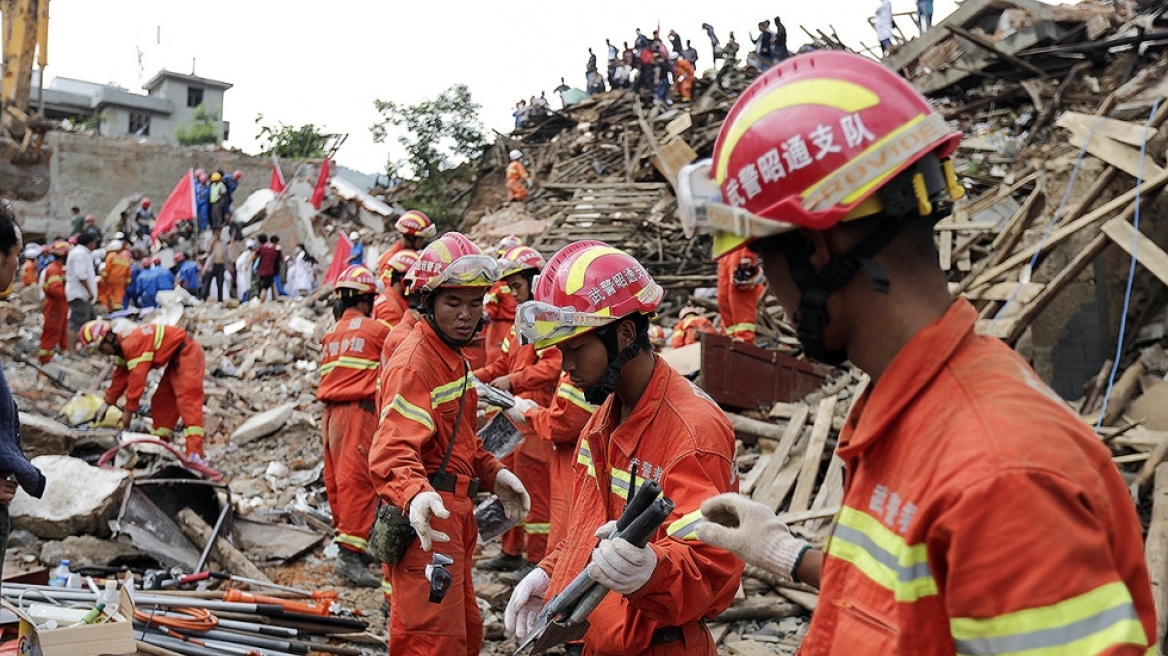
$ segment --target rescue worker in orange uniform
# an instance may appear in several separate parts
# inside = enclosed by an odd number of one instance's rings
[[[670,343],[671,348],[680,348],[684,346],[698,343],[700,333],[713,333],[717,332],[712,322],[700,313],[698,309],[692,306],[685,306],[679,313],[679,320],[671,334]]]
[[[379,273],[385,269],[390,258],[402,250],[420,251],[424,246],[426,241],[436,236],[436,228],[429,216],[418,210],[408,210],[395,223],[395,229],[399,234],[399,239],[385,252],[379,258],[377,270]]]
[[[378,278],[382,284],[384,289],[377,297],[373,307],[373,318],[380,322],[389,329],[394,328],[403,318],[409,309],[409,305],[404,292],[404,283],[405,275],[417,260],[418,256],[417,252],[412,250],[400,250],[388,259],[384,268],[378,272]]]
[[[99,281],[99,302],[111,311],[118,311],[124,308],[126,287],[130,283],[132,259],[131,253],[121,240],[114,240],[109,246]]]
[[[418,538],[389,569],[394,599],[389,618],[389,649],[394,656],[480,654],[484,630],[474,590],[470,563],[478,541],[473,499],[480,486],[493,491],[503,503],[509,518],[526,517],[531,502],[519,479],[484,449],[474,430],[477,400],[469,365],[459,350],[471,341],[482,320],[483,293],[498,279],[498,264],[463,235],[452,231],[425,248],[406,279],[410,295],[416,295],[423,318],[390,357],[383,379],[381,418],[370,455],[370,467],[379,497],[403,510]],[[454,561],[445,568],[451,577],[448,593],[431,603],[432,588],[424,569],[435,562],[438,551]]]
[[[550,527],[550,463],[554,449],[550,441],[541,440],[531,426],[521,422],[517,424],[525,440],[505,461],[516,473],[531,497],[531,511],[523,523],[506,532],[501,538],[501,553],[495,557],[478,563],[478,568],[490,571],[519,571],[513,578],[517,582],[539,563],[546,554]],[[483,368],[472,372],[477,379],[516,396],[520,395],[539,405],[550,405],[561,373],[562,357],[558,349],[537,349],[532,345],[521,345],[513,327],[502,348],[503,355]],[[541,254],[529,246],[518,246],[509,250],[499,259],[500,273],[518,304],[531,300],[532,284],[545,263]]]
[[[681,187],[713,193],[681,193],[681,213],[688,233],[699,227],[714,233],[715,257],[744,246],[759,255],[773,291],[797,323],[800,343],[809,357],[833,364],[849,360],[871,377],[841,431],[837,453],[848,469],[841,507],[823,553],[793,536],[768,507],[732,494],[707,500],[698,536],[782,577],[820,587],[819,602],[800,652],[809,655],[894,654],[1106,654],[1153,654],[1158,644],[1156,617],[1138,514],[1108,449],[1008,345],[973,330],[978,313],[965,298],[952,299],[935,250],[933,229],[962,194],[950,158],[961,138],[916,90],[891,70],[855,54],[821,51],[786,60],[757,79],[729,112],[710,161],[683,170]],[[785,177],[762,171],[779,161],[770,154],[793,139],[820,131],[819,144],[827,145],[824,128],[833,132],[838,148]],[[764,184],[745,194],[743,171],[757,165]]]
[[[66,273],[64,264],[71,246],[63,240],[57,240],[47,248],[51,261],[42,272],[40,280],[42,292],[44,298],[42,334],[37,358],[41,364],[48,364],[55,353],[67,353],[68,315],[69,309],[65,291]]]
[[[626,655],[717,654],[704,620],[718,615],[733,602],[743,565],[724,550],[696,541],[694,530],[700,519],[700,503],[714,494],[737,490],[734,435],[728,420],[712,400],[653,353],[646,337],[650,319],[664,293],[635,258],[604,243],[588,241],[570,244],[551,258],[537,282],[534,301],[519,306],[516,323],[518,332],[539,349],[557,345],[564,356],[564,369],[589,402],[601,404],[579,437],[571,524],[563,541],[515,589],[505,612],[506,627],[522,639],[529,633],[542,606],[582,571],[618,594],[608,595],[590,616],[591,627],[583,637],[584,654]],[[620,538],[606,539],[635,489],[646,480],[654,480],[677,506],[646,547],[640,548]]]
[[[512,329],[515,309],[517,305],[514,295],[504,280],[499,280],[487,293],[484,304],[487,320],[483,330],[485,347],[485,364],[489,365],[497,359],[503,356],[502,346]],[[499,258],[511,248],[523,245],[521,241],[516,235],[509,235],[500,241],[496,248],[496,252]]]
[[[675,89],[680,95],[683,102],[690,102],[692,98],[692,90],[695,78],[695,69],[693,64],[687,58],[679,56],[676,52],[670,55],[676,68],[675,77]]]
[[[509,154],[510,161],[505,170],[505,183],[508,195],[507,202],[522,202],[526,199],[528,192],[525,182],[530,178],[522,161],[522,153],[518,150],[511,150]]]
[[[756,322],[759,300],[765,291],[763,283],[763,274],[757,258],[753,253],[740,249],[718,261],[717,294],[718,306],[722,321],[722,329],[725,334],[735,339],[751,344],[755,343]]]
[[[550,463],[550,527],[546,543],[553,547],[565,537],[570,523],[573,488],[573,470],[576,460],[576,448],[581,432],[597,408],[586,401],[583,391],[573,384],[568,374],[563,373],[549,406],[544,407],[527,398],[517,397],[515,406],[504,412],[518,426],[528,425],[538,438],[551,444],[553,450]]]
[[[368,570],[365,561],[369,535],[378,503],[368,464],[373,436],[377,428],[376,386],[381,348],[390,330],[370,316],[377,293],[377,280],[365,266],[353,265],[342,272],[333,286],[343,313],[334,328],[323,337],[321,352],[321,380],[316,397],[326,405],[321,421],[324,447],[324,476],[339,550],[333,571],[356,586],[378,587],[381,581]]]
[[[37,265],[37,260],[41,255],[42,249],[35,244],[28,244],[22,254],[23,260],[20,269],[20,281],[23,286],[28,287],[38,284],[39,276]]]
[[[116,366],[102,406],[95,416],[101,422],[108,408],[115,405],[124,394],[126,399],[122,428],[128,429],[146,388],[147,377],[151,369],[166,368],[151,398],[152,434],[168,441],[172,438],[179,419],[184,422],[185,451],[189,457],[205,464],[203,411],[204,397],[205,354],[201,345],[182,328],[159,324],[142,325],[115,334],[109,321],[96,320],[85,323],[79,332],[80,346],[91,353],[98,352],[115,358]]]

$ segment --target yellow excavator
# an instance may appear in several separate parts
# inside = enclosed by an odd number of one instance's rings
[[[0,19],[2,23],[2,38],[0,42],[3,57],[0,84],[0,197],[23,200],[36,200],[44,197],[49,191],[49,162],[52,152],[44,137],[53,126],[52,122],[30,111],[34,58],[42,71],[47,64],[48,10],[49,0],[0,0]]]

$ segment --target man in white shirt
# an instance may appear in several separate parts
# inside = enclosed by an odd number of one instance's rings
[[[891,2],[890,0],[882,0],[875,13],[874,27],[884,55],[887,55],[892,46],[893,20]]]
[[[69,318],[68,347],[70,351],[74,350],[80,329],[87,322],[96,318],[94,306],[97,296],[97,277],[91,252],[96,244],[97,236],[95,232],[83,230],[78,236],[78,244],[71,249],[66,261],[66,295],[69,305]]]

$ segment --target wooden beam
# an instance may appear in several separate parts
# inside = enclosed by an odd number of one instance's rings
[[[766,505],[776,512],[789,490],[797,469],[790,475],[790,481],[781,475],[789,455],[800,435],[810,413],[809,405],[801,405],[788,423],[779,444],[756,483],[752,498]]]
[[[789,512],[807,511],[818,474],[823,451],[832,426],[837,399],[836,395],[829,395],[820,401],[810,439],[806,450],[796,486],[789,508]]]
[[[1141,234],[1135,249],[1136,260],[1144,267],[1168,286],[1168,254],[1158,246],[1146,235]],[[1135,227],[1122,218],[1116,218],[1104,224],[1102,231],[1118,246],[1130,255],[1133,255],[1133,242],[1135,238]]]
[[[1000,50],[991,42],[957,25],[944,25],[945,28],[993,54],[1002,60],[1030,71],[1041,78],[1045,78],[1049,76],[1046,71],[1020,58]]]
[[[1163,636],[1168,625],[1168,464],[1162,464],[1156,467],[1154,489],[1152,499],[1152,513],[1145,546],[1145,556],[1150,576],[1157,621],[1157,636]]]
[[[1145,125],[1070,111],[1064,111],[1054,125],[1067,129],[1073,133],[1086,136],[1094,130],[1094,137],[1106,137],[1138,148],[1143,143],[1145,136]],[[1146,136],[1148,140],[1155,138],[1159,131],[1154,128],[1148,128]]]
[[[1108,164],[1134,177],[1141,177],[1140,160],[1140,153],[1136,148],[1097,134],[1088,142],[1085,135],[1072,133],[1069,143],[1076,148],[1086,148],[1087,152]],[[1163,170],[1152,160],[1150,155],[1145,154],[1143,158],[1143,170],[1142,174],[1144,178],[1158,174]]]

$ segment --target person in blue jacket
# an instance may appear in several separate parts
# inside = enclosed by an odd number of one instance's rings
[[[210,185],[208,176],[202,168],[195,172],[195,184],[196,210],[198,217],[198,230],[201,232],[207,229],[209,224],[210,210]]]
[[[143,272],[150,268],[153,263],[151,258],[144,258],[138,259],[139,252],[135,250],[135,258],[131,265],[131,278],[126,288],[125,297],[125,306],[142,307],[140,300],[140,278]]]
[[[161,266],[160,258],[154,258],[153,267],[142,273],[139,279],[139,293],[141,302],[139,307],[145,308],[157,306],[156,294],[161,291],[174,290],[176,283],[175,275],[168,268]]]
[[[199,294],[201,287],[198,265],[194,261],[190,259],[183,252],[179,252],[174,255],[175,267],[174,272],[178,285],[193,295]]]

